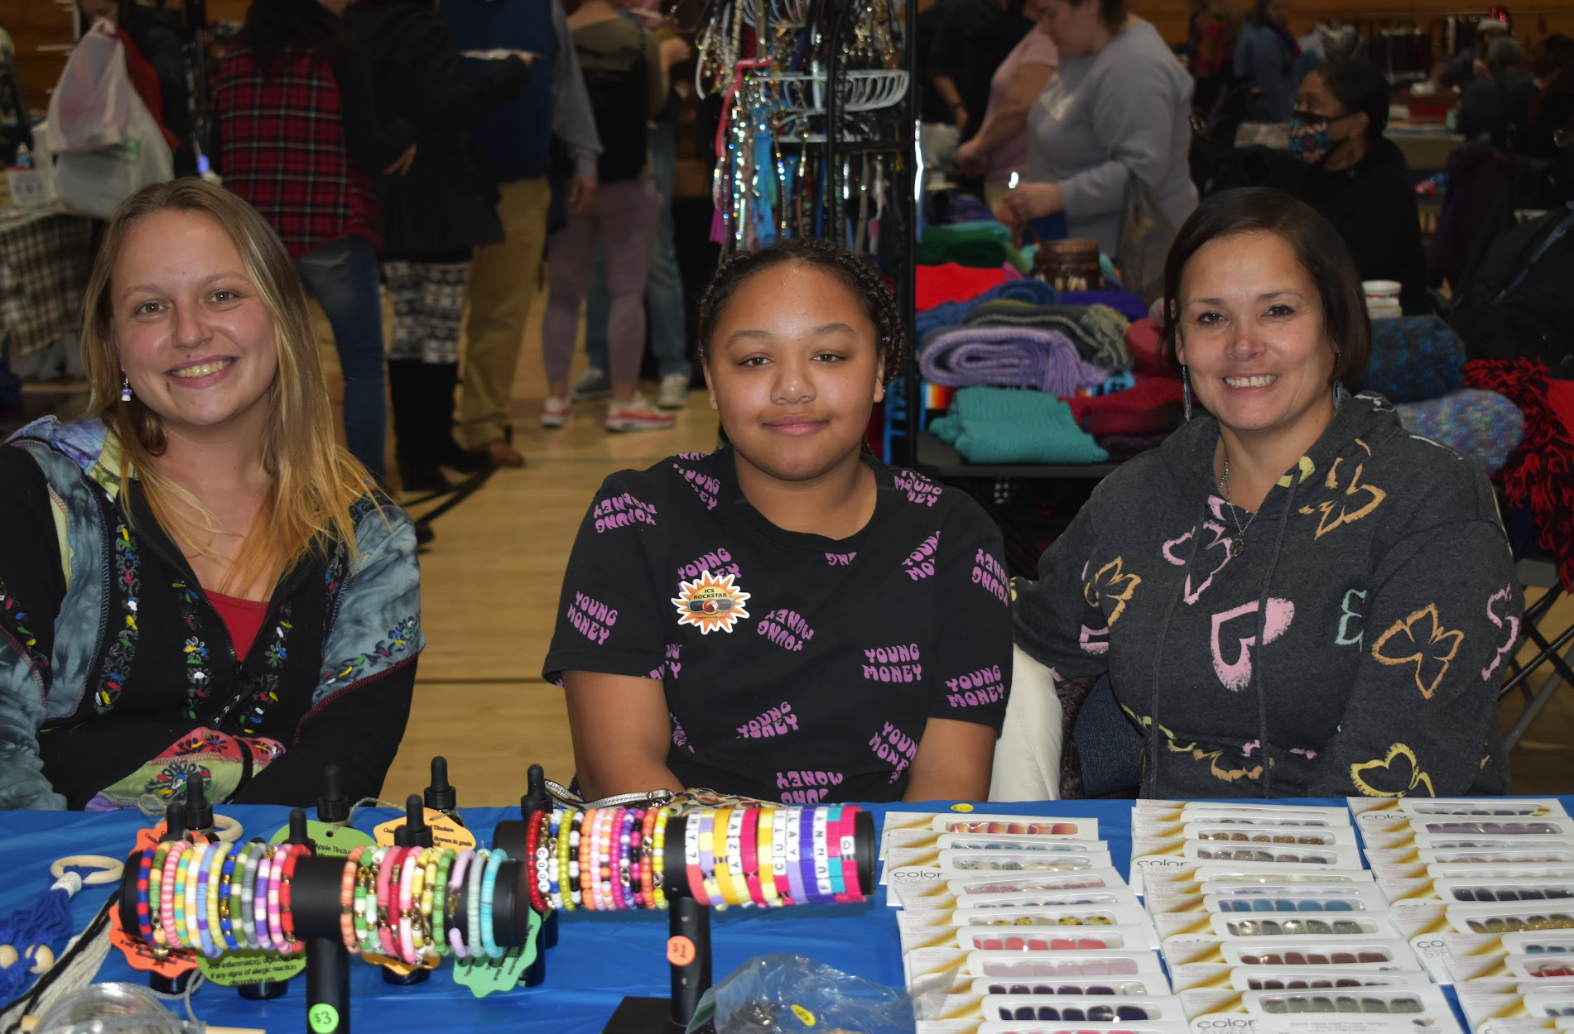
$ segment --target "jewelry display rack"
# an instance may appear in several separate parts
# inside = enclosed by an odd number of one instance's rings
[[[788,237],[829,239],[858,254],[871,256],[893,287],[910,335],[915,305],[916,244],[923,186],[916,83],[917,0],[711,0],[698,24],[696,87],[698,97],[720,96],[722,109],[715,145],[713,239],[721,245],[723,259]]]
[[[777,886],[777,905],[864,901],[874,887],[875,831],[872,815],[860,809],[774,807],[757,803],[729,802],[719,810],[702,807],[666,808],[660,818],[666,835],[653,838],[661,854],[634,852],[623,859],[624,884],[632,858],[658,877],[662,896],[604,901],[600,907],[653,909],[664,894],[669,918],[667,957],[671,970],[671,999],[626,997],[605,1028],[606,1034],[666,1034],[683,1031],[712,980],[709,910],[723,900],[710,888],[723,873],[723,840],[710,847],[711,837],[726,837],[726,857],[734,860],[733,888],[748,884],[753,903],[767,903],[757,892],[764,881]],[[534,764],[528,769],[529,791],[521,800],[521,818],[497,823],[491,847],[507,859],[488,864],[485,881],[451,885],[438,905],[464,942],[486,944],[484,956],[524,945],[536,936],[536,960],[522,972],[519,983],[533,987],[545,979],[545,952],[557,941],[557,913],[548,901],[537,922],[532,913],[548,889],[556,896],[559,884],[547,882],[547,867],[561,841],[537,841],[548,829],[579,832],[575,809],[561,809],[547,793],[542,768]],[[290,941],[305,957],[307,1029],[314,1034],[349,1034],[352,1025],[346,926],[351,918],[351,858],[316,852],[308,837],[305,811],[292,810],[286,845],[306,845],[306,851],[294,851],[269,900],[275,910],[282,899]],[[133,941],[142,941],[149,929],[185,931],[179,909],[171,922],[149,917],[149,871],[143,860],[155,851],[150,847],[132,852],[127,860],[118,903],[120,926]],[[408,799],[406,823],[394,831],[396,847],[433,847],[433,829],[424,821],[424,811],[447,786],[445,762],[433,761],[433,787]],[[164,840],[205,836],[212,827],[211,816],[190,821],[195,811],[206,809],[202,789],[195,781],[188,791],[191,801],[171,805]],[[319,818],[330,823],[348,822],[349,808],[339,809],[337,771],[325,774],[326,796],[319,801]],[[777,834],[792,826],[792,850],[780,853],[774,869],[767,865],[766,814],[778,815]],[[760,827],[757,863],[747,847],[735,852],[740,817]],[[368,906],[366,923],[421,924],[415,911],[372,914]],[[689,855],[696,839],[716,855],[715,871],[701,875],[701,864]],[[786,901],[787,867],[800,866],[805,894]],[[230,897],[211,892],[206,907],[228,923]],[[211,944],[205,931],[201,948],[216,957],[233,951],[215,931]],[[241,990],[244,998],[277,997],[285,989],[278,982],[264,989]],[[431,972],[420,967],[407,976],[393,975],[395,982],[414,983]],[[193,953],[194,937],[183,932],[174,949]],[[616,862],[599,877],[610,887],[618,882]],[[734,821],[721,833],[722,815],[735,812]],[[702,881],[710,899],[698,900],[695,888]],[[628,808],[600,811],[622,817]],[[491,920],[476,931],[477,916]],[[567,902],[568,880],[563,879],[563,900]],[[412,951],[407,930],[404,952]],[[588,831],[592,812],[584,811]],[[742,839],[752,846],[754,833]],[[759,873],[742,867],[757,864]]]

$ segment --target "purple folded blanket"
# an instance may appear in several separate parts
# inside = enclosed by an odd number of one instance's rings
[[[919,362],[922,375],[933,384],[958,387],[977,385],[1030,388],[1057,397],[1071,397],[1078,389],[1101,384],[1110,377],[1107,371],[1083,360],[1071,340],[1062,332],[1022,326],[994,326],[983,325],[938,329],[925,336],[920,347]]]

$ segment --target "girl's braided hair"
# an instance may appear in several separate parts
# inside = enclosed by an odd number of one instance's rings
[[[755,274],[784,263],[801,263],[827,272],[834,276],[852,293],[875,328],[886,384],[899,373],[909,357],[908,331],[893,295],[872,263],[826,241],[787,239],[756,252],[739,254],[718,269],[707,288],[700,305],[698,321],[698,353],[702,362],[708,362],[711,339],[723,313],[738,288]]]

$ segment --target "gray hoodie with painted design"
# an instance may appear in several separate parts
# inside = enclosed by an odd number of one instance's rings
[[[1016,642],[1064,679],[1108,673],[1118,701],[1144,734],[1141,794],[1153,798],[1458,794],[1504,792],[1508,761],[1495,725],[1497,687],[1522,618],[1523,601],[1491,486],[1477,467],[1451,450],[1406,433],[1386,399],[1361,394],[1345,401],[1320,439],[1268,495],[1254,519],[1230,509],[1214,488],[1213,460],[1219,427],[1212,418],[1193,419],[1159,449],[1132,460],[1102,483],[1068,530],[1041,558],[1038,582],[1019,584],[1014,610]]]

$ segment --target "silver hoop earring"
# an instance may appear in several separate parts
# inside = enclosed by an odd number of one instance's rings
[[[128,403],[132,400],[132,390],[129,381],[129,377],[123,376],[123,383],[120,395],[121,402]]]
[[[1189,368],[1182,364],[1183,398],[1183,421],[1189,422],[1192,416],[1192,394],[1189,379]]]

